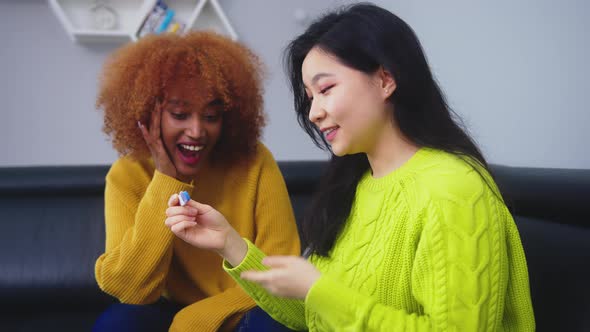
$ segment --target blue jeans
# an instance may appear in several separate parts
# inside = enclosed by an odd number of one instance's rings
[[[100,315],[93,328],[92,332],[105,332],[109,331],[116,332],[137,332],[141,331],[150,332],[167,332],[175,315],[183,306],[174,303],[162,298],[156,303],[145,305],[136,305],[119,303],[111,305],[107,310]]]
[[[275,320],[271,317],[263,310],[259,307],[256,307],[249,311],[248,311],[240,321],[235,331],[238,332],[270,331],[275,332],[283,332],[292,331],[292,330],[284,326]]]
[[[165,299],[161,299],[157,302],[149,305],[113,304],[104,312],[98,318],[93,328],[93,332],[137,332],[141,331],[150,332],[167,332],[177,312],[184,307]],[[235,332],[272,331],[281,332],[292,331],[274,320],[259,307],[255,307],[244,315],[236,328]]]

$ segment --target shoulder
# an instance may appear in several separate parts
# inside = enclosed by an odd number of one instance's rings
[[[459,156],[437,150],[429,162],[430,166],[423,171],[416,175],[417,191],[421,193],[423,198],[420,215],[426,229],[432,230],[453,229],[456,234],[466,231],[472,233],[477,229],[484,229],[491,223],[498,224],[499,218],[503,218],[498,212],[504,204],[491,177],[484,167],[467,157]]]
[[[257,170],[268,168],[278,168],[277,164],[271,152],[262,142],[258,142],[255,151],[255,155],[251,158],[247,168],[249,169],[249,172],[258,172]]]
[[[253,179],[255,178],[258,183],[263,186],[285,186],[283,176],[281,171],[272,153],[263,143],[259,142],[257,146],[256,166],[255,170],[250,171],[250,174],[253,175]]]
[[[151,159],[141,160],[135,160],[128,157],[122,157],[114,162],[108,172],[106,178],[107,184],[122,186],[143,184],[144,182],[146,187],[153,176],[155,168]]]
[[[235,185],[249,183],[250,186],[258,182],[261,178],[265,178],[272,174],[280,173],[278,165],[269,149],[262,143],[258,141],[254,154],[247,159],[237,163],[213,169],[215,176],[223,177],[225,180],[237,184]]]
[[[495,186],[491,177],[485,169],[475,161],[468,157],[456,155],[438,150],[428,149],[426,159],[422,166],[414,171],[414,175],[415,181],[419,190],[430,198],[436,201],[452,201],[456,202],[465,201],[472,201],[483,195],[492,194]]]
[[[276,162],[273,155],[269,149],[261,142],[258,142],[256,150],[257,158],[258,159],[262,161],[262,163],[267,163],[276,164]]]

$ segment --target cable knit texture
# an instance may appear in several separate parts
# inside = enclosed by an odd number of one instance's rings
[[[316,331],[533,331],[535,327],[525,256],[516,226],[493,181],[483,169],[471,167],[466,161],[454,155],[423,147],[404,165],[386,176],[376,179],[368,171],[358,184],[350,216],[328,257],[311,256],[310,261],[323,273],[302,302],[273,297],[256,285],[239,278],[241,271],[264,268],[259,261],[266,255],[250,242],[247,256],[239,266],[232,267],[225,263],[224,267],[255,300],[265,310],[277,320],[294,329]]]
[[[293,213],[284,181],[277,165],[267,148],[259,144],[256,155],[247,166],[205,167],[193,186],[176,180],[155,170],[152,160],[140,162],[122,158],[113,164],[107,176],[105,194],[106,252],[98,258],[95,268],[96,279],[101,289],[117,298],[123,303],[140,304],[153,303],[162,296],[187,306],[176,315],[170,331],[204,331],[231,330],[237,323],[244,312],[254,307],[255,303],[222,269],[222,259],[216,254],[193,247],[176,237],[164,224],[168,198],[173,194],[183,190],[188,191],[195,200],[212,206],[221,212],[240,234],[267,253],[296,255],[300,253],[299,239]]]

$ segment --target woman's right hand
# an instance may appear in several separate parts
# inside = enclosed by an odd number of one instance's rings
[[[191,200],[184,206],[179,205],[178,194],[173,194],[168,202],[169,207],[166,211],[167,218],[165,223],[171,230],[174,234],[186,242],[198,248],[215,251],[223,257],[233,266],[238,265],[246,255],[247,251],[247,244],[221,213],[210,206]]]
[[[165,148],[161,135],[161,125],[162,109],[160,102],[156,102],[155,109],[150,115],[150,123],[148,128],[138,120],[138,125],[141,131],[143,137],[149,149],[156,168],[159,172],[183,181],[187,179],[180,179],[178,173]]]

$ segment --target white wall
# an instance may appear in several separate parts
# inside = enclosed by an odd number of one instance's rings
[[[590,131],[583,131],[590,122],[585,96],[590,86],[586,78],[590,77],[590,43],[585,31],[590,31],[590,20],[583,20],[590,12],[590,4],[581,0],[547,1],[522,0],[518,1],[498,0],[493,2],[408,0],[388,1],[375,1],[404,18],[415,30],[422,42],[434,71],[453,108],[462,115],[491,162],[512,165],[545,167],[590,168],[590,156],[585,145],[590,142]],[[101,116],[94,108],[98,73],[105,58],[116,46],[110,45],[81,45],[72,43],[44,0],[3,0],[0,4],[0,31],[4,31],[0,48],[0,166],[108,164],[117,158],[101,130]],[[296,123],[288,88],[280,62],[281,51],[288,41],[304,28],[293,19],[295,10],[301,8],[314,15],[342,1],[321,1],[219,0],[240,39],[259,54],[269,69],[265,98],[269,122],[263,139],[278,160],[325,159],[325,154],[316,149]]]
[[[582,0],[526,0],[466,1],[454,0],[440,1],[412,0],[391,2],[382,0],[378,2],[397,13],[412,26],[420,38],[431,65],[452,106],[463,118],[491,162],[510,165],[575,168],[590,168],[590,108],[586,98],[590,90],[590,38],[587,33],[590,29],[590,2]]]

